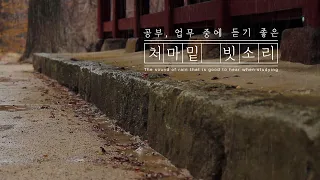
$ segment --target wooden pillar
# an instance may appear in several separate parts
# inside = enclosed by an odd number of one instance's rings
[[[98,4],[97,15],[97,23],[98,37],[99,39],[103,39],[104,38],[103,35],[103,30],[104,32],[103,27],[102,12],[102,0],[98,0]]]
[[[215,28],[222,28],[222,31],[225,32],[229,32],[232,28],[232,19],[230,13],[229,0],[217,0],[215,6],[218,8],[215,8],[217,11],[215,22]]]
[[[134,37],[136,37],[136,38],[140,36],[140,22],[141,6],[141,0],[134,0],[134,28],[133,26],[134,33]]]
[[[112,21],[112,34],[113,38],[117,38],[118,36],[118,13],[117,0],[112,0],[112,9],[113,11],[112,18],[113,16]]]
[[[173,27],[173,19],[174,3],[173,5],[174,1],[172,0],[165,0],[165,7],[164,14],[165,14],[164,16],[165,20],[164,29],[165,35],[170,36],[172,36],[174,32]]]
[[[304,25],[307,26],[315,28],[319,28],[320,26],[320,4],[319,0],[307,0],[309,1],[305,1],[304,8],[303,7],[303,12],[305,20]]]
[[[184,6],[185,6],[189,5],[189,0],[184,0]]]

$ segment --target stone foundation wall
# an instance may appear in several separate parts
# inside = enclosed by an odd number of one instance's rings
[[[171,160],[178,167],[187,168],[196,178],[220,180],[305,180],[320,180],[320,138],[319,134],[320,120],[320,111],[319,107],[297,99],[277,94],[273,95],[258,91],[239,89],[232,86],[220,84],[207,84],[203,82],[180,82],[168,80],[156,81],[143,78],[142,73],[126,70],[119,70],[115,67],[84,61],[69,61],[70,57],[64,57],[60,55],[40,54],[34,54],[33,61],[35,70],[44,74],[56,80],[63,85],[77,92],[86,100],[94,104],[104,112],[109,117],[117,120],[118,125],[135,135],[141,136],[148,141],[152,147]]]
[[[320,29],[316,29],[309,27],[302,27],[304,28],[285,29],[287,30],[283,31],[281,42],[281,60],[293,62],[297,62],[310,65],[313,64],[320,64]]]

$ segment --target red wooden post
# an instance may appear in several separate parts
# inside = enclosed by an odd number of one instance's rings
[[[319,28],[320,26],[320,18],[319,20],[320,14],[320,4],[319,0],[307,0],[309,1],[305,1],[303,12],[305,19],[305,26],[311,26],[309,27]]]
[[[98,37],[99,39],[103,39],[103,27],[102,12],[102,0],[98,0],[98,4],[97,17],[97,23]]]
[[[184,6],[186,6],[190,3],[189,2],[188,0],[184,0]]]
[[[173,5],[174,1],[172,0],[165,0],[165,9],[164,11],[165,15],[164,19],[165,17],[165,22],[164,29],[165,35],[170,36],[174,35],[173,34],[173,12],[174,8],[173,8],[174,6]]]
[[[141,1],[139,0],[134,0],[134,28],[133,26],[134,33],[134,37],[139,37],[140,35],[140,22],[141,6]]]
[[[215,21],[215,28],[222,28],[222,31],[225,32],[229,32],[232,28],[232,20],[230,14],[229,0],[216,0],[216,4],[214,5],[218,8],[214,8],[217,10],[217,14],[216,17],[217,17]]]
[[[117,38],[118,36],[118,15],[117,0],[112,0],[112,8],[113,12],[112,27],[112,34],[113,38]]]

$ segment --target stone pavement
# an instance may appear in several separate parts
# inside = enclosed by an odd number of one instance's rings
[[[34,74],[32,65],[0,65],[0,179],[109,179],[140,179],[166,177],[170,179],[186,179],[190,178],[187,171],[178,169],[160,154],[149,148],[148,144],[126,133],[116,126],[93,106],[83,101],[76,95],[52,81],[39,74]]]

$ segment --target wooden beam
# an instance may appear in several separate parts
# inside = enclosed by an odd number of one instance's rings
[[[303,7],[303,12],[305,20],[305,26],[311,26],[309,27],[319,28],[320,26],[320,4],[319,0],[307,0],[309,1],[305,1],[304,8]]]
[[[117,0],[112,0],[112,8],[113,12],[112,16],[113,14],[112,19],[112,37],[114,38],[118,38],[118,15]]]
[[[228,0],[216,0],[215,6],[217,6],[218,7],[216,13],[217,13],[215,21],[215,28],[222,28],[222,31],[229,32],[232,28],[232,19],[230,13],[230,9],[229,5],[230,1]]]
[[[134,25],[133,29],[134,33],[134,37],[139,37],[140,35],[140,22],[141,6],[141,0],[134,0]]]
[[[174,1],[172,0],[165,0],[165,8],[164,12],[165,16],[164,19],[165,17],[165,22],[164,29],[165,35],[170,36],[172,36],[174,32],[173,27],[173,19],[174,3],[173,5]]]
[[[98,0],[98,4],[97,17],[97,23],[98,37],[99,39],[103,39],[104,38],[103,35],[103,26],[102,11],[102,0]]]

